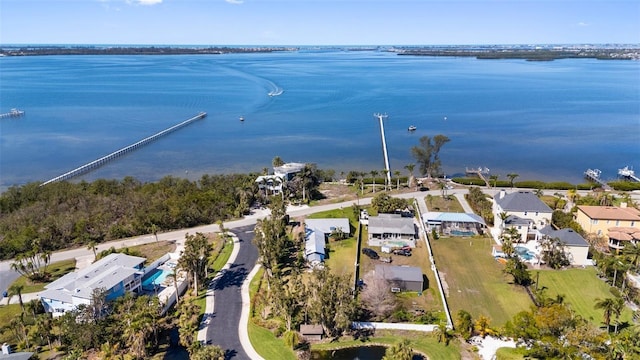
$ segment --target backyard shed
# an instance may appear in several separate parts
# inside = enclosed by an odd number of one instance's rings
[[[321,325],[316,325],[302,324],[300,327],[300,334],[308,341],[318,341],[322,340],[322,337],[324,333],[323,329]]]
[[[390,283],[391,290],[395,292],[402,291],[410,291],[423,292],[423,276],[422,271],[419,267],[404,266],[376,265],[375,270],[376,274],[382,274],[382,277]]]

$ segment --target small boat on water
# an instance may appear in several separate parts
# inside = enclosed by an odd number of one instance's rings
[[[239,119],[240,121],[244,121],[246,119],[242,116],[240,116]]]
[[[408,127],[408,131],[414,131],[418,128],[416,126],[412,125],[411,125]]]

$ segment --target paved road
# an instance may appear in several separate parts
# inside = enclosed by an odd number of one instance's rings
[[[239,321],[242,309],[241,286],[256,263],[258,256],[257,248],[252,243],[254,225],[236,228],[232,231],[239,239],[239,252],[234,263],[217,282],[214,289],[215,293],[214,311],[207,330],[206,343],[220,346],[226,353],[225,359],[233,359],[242,360],[250,358],[243,349],[239,336]]]

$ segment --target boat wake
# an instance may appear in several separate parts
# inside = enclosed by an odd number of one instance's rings
[[[284,90],[280,88],[276,88],[275,90],[269,92],[268,95],[272,97],[274,96],[278,96],[282,94],[283,94]]]

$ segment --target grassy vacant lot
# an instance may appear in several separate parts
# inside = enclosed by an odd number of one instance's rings
[[[145,266],[160,258],[162,256],[169,252],[173,252],[176,248],[175,242],[171,241],[157,241],[157,242],[134,246],[128,248],[135,252],[139,252],[141,256],[146,258]]]
[[[533,304],[523,288],[510,284],[512,278],[502,273],[503,265],[495,261],[491,254],[491,248],[494,243],[490,238],[480,237],[469,238],[443,237],[431,243],[438,269],[446,282],[445,290],[448,286],[447,298],[451,312],[454,319],[458,310],[467,310],[475,319],[480,315],[488,316],[492,322],[492,326],[501,326],[519,311],[527,310]]]
[[[353,339],[350,337],[344,337],[338,341],[320,343],[312,345],[312,350],[326,350],[350,347],[372,345],[393,345],[397,343],[402,339],[408,339],[413,350],[427,355],[429,359],[436,360],[461,359],[461,350],[457,341],[451,341],[447,347],[442,343],[438,343],[436,339],[433,335],[425,335],[425,333],[408,331],[390,331],[378,330],[374,336],[364,339]]]
[[[543,270],[539,271],[539,275],[538,286],[547,288],[546,293],[549,297],[554,297],[559,294],[564,296],[564,301],[569,304],[574,311],[585,319],[591,320],[594,325],[599,326],[603,324],[603,311],[594,309],[594,305],[597,299],[614,298],[609,289],[612,287],[598,278],[594,267],[587,268],[578,268],[562,270]],[[625,308],[620,318],[620,322],[631,321],[632,317],[632,313],[629,308]],[[531,276],[535,280],[537,275],[534,271]],[[612,326],[616,317],[612,317]]]
[[[463,213],[464,210],[456,197],[452,195],[448,196],[448,199],[446,200],[441,196],[437,196],[427,195],[424,200],[429,210],[432,211],[450,212]]]

